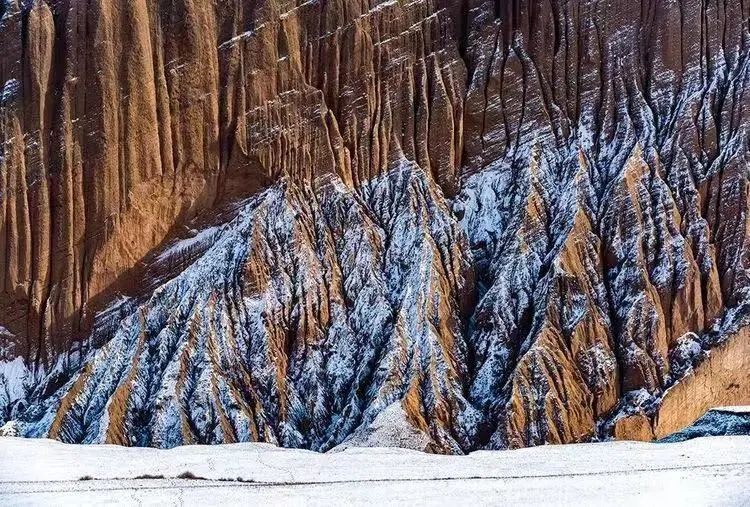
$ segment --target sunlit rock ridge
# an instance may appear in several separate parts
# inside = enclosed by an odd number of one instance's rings
[[[737,1],[615,0],[544,1],[414,0],[19,1],[1,0],[0,15],[0,422],[27,436],[47,436],[67,442],[156,446],[253,441],[325,451],[344,445],[394,445],[452,453],[604,438],[654,438],[688,424],[711,406],[750,402],[750,4]]]

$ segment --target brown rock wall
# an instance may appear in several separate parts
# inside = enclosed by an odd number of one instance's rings
[[[750,399],[750,380],[747,374],[750,363],[750,334],[746,328],[712,350],[709,358],[681,381],[666,392],[653,424],[655,438],[662,438],[690,425],[710,409],[723,406],[746,405]]]

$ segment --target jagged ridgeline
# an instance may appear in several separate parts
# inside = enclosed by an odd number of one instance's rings
[[[183,444],[261,441],[325,451],[340,445],[397,445],[443,453],[608,438],[659,438],[696,420],[709,406],[750,402],[750,3],[737,1],[619,0],[415,0],[30,1],[4,0],[0,4],[0,422],[9,431],[79,443],[100,442],[165,447]]]

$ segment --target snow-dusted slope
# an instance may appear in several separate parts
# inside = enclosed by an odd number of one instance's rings
[[[83,443],[102,442],[169,447],[182,444],[262,441],[327,451],[393,404],[400,404],[404,416],[424,435],[427,448],[457,452],[470,446],[477,414],[462,394],[467,371],[467,347],[461,331],[460,296],[470,292],[466,240],[440,194],[431,189],[419,167],[407,164],[387,177],[372,181],[358,196],[334,177],[318,181],[316,189],[282,182],[240,207],[238,216],[212,233],[204,253],[180,274],[158,288],[120,324],[113,336],[49,402],[40,422],[24,425],[26,434]],[[171,246],[159,260],[181,255],[188,247]]]
[[[750,402],[744,357],[735,353],[750,335],[750,2],[654,1],[634,9],[631,0],[534,1],[419,0],[132,2],[122,9],[97,9],[73,0],[66,2],[0,3],[0,82],[7,82],[0,106],[0,319],[0,377],[0,424],[10,420],[22,434],[72,441],[162,446],[254,440],[324,451],[343,444],[391,444],[448,452],[656,434],[715,404]],[[240,202],[226,217],[219,210]]]
[[[675,379],[668,372],[689,371],[711,344],[709,335],[693,336],[694,354],[669,357],[682,346],[668,334],[657,289],[659,269],[678,270],[688,283],[697,283],[697,267],[681,236],[665,226],[660,244],[677,252],[655,271],[629,264],[646,261],[638,234],[660,234],[643,226],[652,204],[631,201],[648,187],[664,183],[651,181],[640,147],[635,147],[620,176],[610,184],[602,218],[597,220],[594,172],[582,154],[568,162],[577,170],[568,184],[554,185],[552,170],[538,153],[532,154],[532,166],[513,181],[502,170],[485,172],[470,179],[452,206],[416,164],[407,163],[354,192],[334,175],[318,178],[312,186],[285,181],[236,206],[233,218],[171,244],[155,258],[153,268],[180,265],[175,277],[159,283],[142,302],[119,301],[100,317],[101,324],[91,341],[107,344],[89,354],[80,368],[64,360],[20,402],[7,405],[21,434],[78,443],[112,443],[153,447],[257,441],[324,451],[339,445],[390,445],[457,454],[481,447],[499,448],[578,441],[594,437],[597,425],[619,406],[621,393],[632,390],[656,405],[663,388]],[[501,198],[515,194],[527,196],[511,204]],[[683,328],[703,329],[703,317]],[[680,291],[665,300],[682,305]],[[606,243],[611,250],[605,263],[600,253]],[[631,410],[632,395],[624,400],[622,410]],[[738,325],[727,318],[715,326]],[[506,215],[505,206],[521,210]],[[607,220],[625,221],[614,227]],[[684,289],[693,298],[701,293]]]

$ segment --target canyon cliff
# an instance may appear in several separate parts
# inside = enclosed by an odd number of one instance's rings
[[[658,0],[169,0],[2,0],[0,15],[0,423],[14,420],[23,434],[71,441],[160,446],[253,440],[324,451],[342,445],[401,445],[439,452],[574,442],[612,436],[653,438],[688,424],[681,413],[701,415],[710,404],[750,402],[750,387],[742,376],[750,319],[750,5],[738,1]]]

